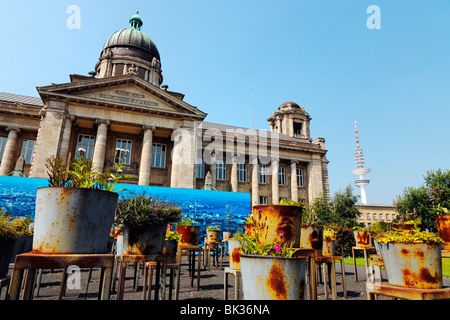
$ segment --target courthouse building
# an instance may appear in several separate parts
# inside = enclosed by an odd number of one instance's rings
[[[274,203],[282,199],[309,202],[323,192],[329,193],[325,139],[310,137],[310,124],[311,118],[304,108],[293,102],[287,102],[274,107],[275,111],[268,118],[270,130],[256,130],[206,122],[207,114],[184,100],[185,94],[170,91],[163,84],[160,55],[154,42],[141,29],[143,22],[137,14],[130,19],[130,27],[116,32],[109,37],[103,47],[94,72],[89,75],[70,75],[70,82],[37,87],[39,98],[0,92],[0,175],[10,175],[18,162],[26,177],[48,178],[45,159],[51,156],[59,156],[65,161],[76,156],[76,151],[82,146],[92,158],[95,170],[101,172],[108,167],[113,171],[117,148],[129,151],[124,160],[124,173],[134,175],[125,183],[180,188],[203,188],[208,182],[215,190],[252,193],[252,205]]]

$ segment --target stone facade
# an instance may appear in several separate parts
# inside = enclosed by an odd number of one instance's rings
[[[360,204],[355,205],[360,210],[361,214],[358,221],[369,227],[373,223],[381,221],[388,222],[392,222],[395,218],[397,214],[396,210],[394,205],[382,205]]]
[[[11,94],[0,94],[0,127],[1,175],[10,174],[21,153],[25,158],[24,175],[39,178],[47,178],[45,159],[51,156],[59,156],[66,162],[73,158],[79,148],[83,147],[92,158],[95,169],[100,172],[107,168],[114,170],[116,150],[129,150],[125,162],[124,173],[135,177],[124,182],[136,184],[181,188],[204,188],[208,171],[211,177],[211,186],[217,190],[252,193],[252,204],[276,203],[283,198],[307,203],[324,192],[329,195],[329,188],[325,139],[310,137],[310,118],[305,109],[292,102],[282,104],[269,119],[270,131],[236,127],[205,122],[206,113],[184,101],[184,94],[168,91],[167,86],[161,86],[162,78],[160,57],[154,44],[140,29],[142,21],[135,16],[130,20],[131,28],[113,34],[105,44],[96,67],[97,74],[89,76],[71,75],[69,83],[55,84],[37,88],[40,98],[27,97]],[[129,43],[124,43],[123,34],[128,34]]]

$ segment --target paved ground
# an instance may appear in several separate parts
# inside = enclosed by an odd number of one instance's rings
[[[224,272],[213,266],[209,272],[204,267],[201,271],[200,284],[200,290],[196,291],[196,280],[194,280],[194,287],[191,286],[191,279],[188,272],[187,256],[182,259],[182,270],[180,279],[179,300],[224,300]],[[81,282],[79,288],[67,288],[66,293],[62,300],[96,300],[99,283],[99,270],[94,269],[88,287],[87,282],[89,271],[83,268],[80,273],[81,275]],[[358,277],[360,281],[355,281],[355,277],[354,270],[352,265],[345,265],[345,275],[347,294],[346,300],[366,300],[365,287],[365,281],[366,277],[364,268],[358,267]],[[38,296],[33,299],[38,300],[58,300],[59,288],[62,274],[62,270],[44,270]],[[134,282],[133,278],[134,272],[133,264],[129,264],[127,270],[125,286],[124,300],[142,300],[143,277],[140,273],[137,290],[133,286]],[[340,264],[336,264],[338,296],[338,300],[344,300],[341,276]],[[228,294],[230,300],[235,300],[234,291],[234,277],[230,274],[228,284]],[[323,282],[318,285],[318,300],[325,300],[324,287]],[[116,290],[112,290],[111,300],[117,300]],[[0,299],[5,299],[6,290],[3,288]],[[450,285],[450,279],[444,278],[444,285]],[[225,256],[223,265],[228,267],[228,261]],[[328,298],[331,299],[331,290]],[[242,291],[240,297],[242,300]]]

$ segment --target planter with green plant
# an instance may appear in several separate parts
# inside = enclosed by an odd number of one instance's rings
[[[235,210],[231,205],[226,205],[226,213],[227,229],[225,232],[224,230],[222,234],[223,238],[223,241],[227,241],[229,239],[233,236],[232,229],[233,218],[233,214]]]
[[[133,193],[125,197],[121,197],[117,205],[115,216],[115,223],[124,227],[124,245],[123,253],[131,255],[155,255],[163,252],[165,238],[168,224],[176,222],[181,219],[181,208],[169,202],[145,194],[135,194]]]
[[[306,257],[299,258],[295,257],[295,253],[298,249],[294,249],[294,242],[287,243],[280,234],[277,240],[273,243],[262,242],[258,235],[265,233],[258,232],[252,237],[245,235],[240,239],[242,254],[240,257],[240,265],[241,269],[244,299],[249,300],[305,300],[305,283]],[[257,225],[257,229],[263,226]]]
[[[66,166],[61,158],[51,157],[46,159],[46,165],[49,176],[49,187],[37,188],[34,234],[33,241],[33,251],[41,253],[66,254],[96,254],[108,252],[110,230],[113,223],[115,209],[117,204],[118,196],[114,189],[119,180],[130,176],[121,175],[123,165],[116,164],[116,174],[111,173],[108,169],[102,174],[93,171],[91,160],[85,158],[85,150],[80,147],[76,158]]]
[[[449,201],[450,195],[443,189],[436,187],[432,190],[428,190],[427,193],[433,205],[432,212],[435,214],[434,218],[439,235],[442,239],[444,241],[443,246],[443,250],[450,250],[450,216],[448,208],[441,204]]]
[[[228,243],[229,261],[230,268],[237,270],[241,270],[240,263],[240,258],[242,254],[241,243],[242,240],[243,242],[243,235],[241,231],[237,231],[235,235],[231,238],[227,240]]]
[[[323,235],[323,248],[322,252],[323,256],[334,256],[336,253],[335,245],[337,230],[334,228],[330,227],[326,227],[324,230]]]
[[[186,217],[176,224],[176,229],[177,231],[181,236],[182,237],[179,243],[179,244],[183,246],[188,245],[198,245],[199,241],[200,233],[200,226],[196,225],[195,224],[191,217]]]
[[[316,213],[312,207],[308,206],[304,212],[302,219],[301,234],[301,238],[300,247],[310,249],[314,249],[316,256],[322,256],[323,252],[323,226],[319,225],[320,222]]]
[[[221,231],[219,226],[208,226],[206,229],[206,238],[207,242],[216,242],[220,241],[220,233]]]
[[[14,252],[18,239],[29,231],[23,228],[23,223],[21,218],[17,217],[13,217],[6,212],[4,208],[0,208],[0,280],[6,277],[8,273],[8,268],[14,253]]]
[[[401,230],[395,229],[377,235],[376,241],[383,259],[389,284],[397,286],[414,288],[429,289],[437,289],[442,288],[443,284],[442,273],[442,258],[441,249],[443,240],[433,233],[416,229],[410,230]]]
[[[295,247],[299,247],[300,243],[302,217],[304,205],[299,202],[287,202],[284,198],[276,205],[264,205],[254,206],[252,212],[252,218],[255,224],[260,226],[255,230],[260,233],[259,240],[263,243],[273,243],[277,241],[280,241],[279,234],[283,234],[282,242],[287,243],[293,243]],[[264,237],[260,236],[264,233]]]
[[[174,229],[172,225],[168,225],[166,233],[164,245],[164,249],[163,253],[167,256],[167,262],[170,263],[175,263],[176,261],[176,257],[177,253],[178,243],[181,239],[181,235]]]
[[[369,228],[358,226],[357,226],[353,228],[353,232],[356,244],[356,247],[364,248],[365,247],[371,247],[373,243],[372,242],[372,236]]]

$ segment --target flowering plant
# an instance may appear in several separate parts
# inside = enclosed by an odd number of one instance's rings
[[[380,234],[375,238],[378,243],[390,243],[394,242],[409,243],[443,243],[443,240],[435,234],[430,232],[417,230],[418,229],[408,230],[399,230],[396,229]]]
[[[441,202],[444,202],[446,195],[445,197],[445,192],[444,190],[437,187],[433,188],[433,191],[429,190],[427,190],[427,194],[429,198],[432,203],[433,207],[431,210],[432,211],[437,215],[449,214],[448,213],[448,208],[444,207],[441,206]]]
[[[182,239],[182,235],[177,232],[177,231],[173,229],[171,225],[168,225],[166,232],[165,240],[168,241],[170,241],[174,240],[178,242]]]
[[[257,233],[253,236],[244,235],[239,239],[241,248],[244,254],[255,255],[269,256],[273,256],[291,258],[298,249],[293,248],[293,241],[289,244],[283,243],[281,245],[277,242],[269,244],[261,244],[259,237],[259,233]],[[280,234],[280,240],[282,240],[283,234]]]
[[[330,228],[325,228],[324,232],[323,233],[323,240],[328,241],[332,241],[336,240],[336,238],[337,230]]]

